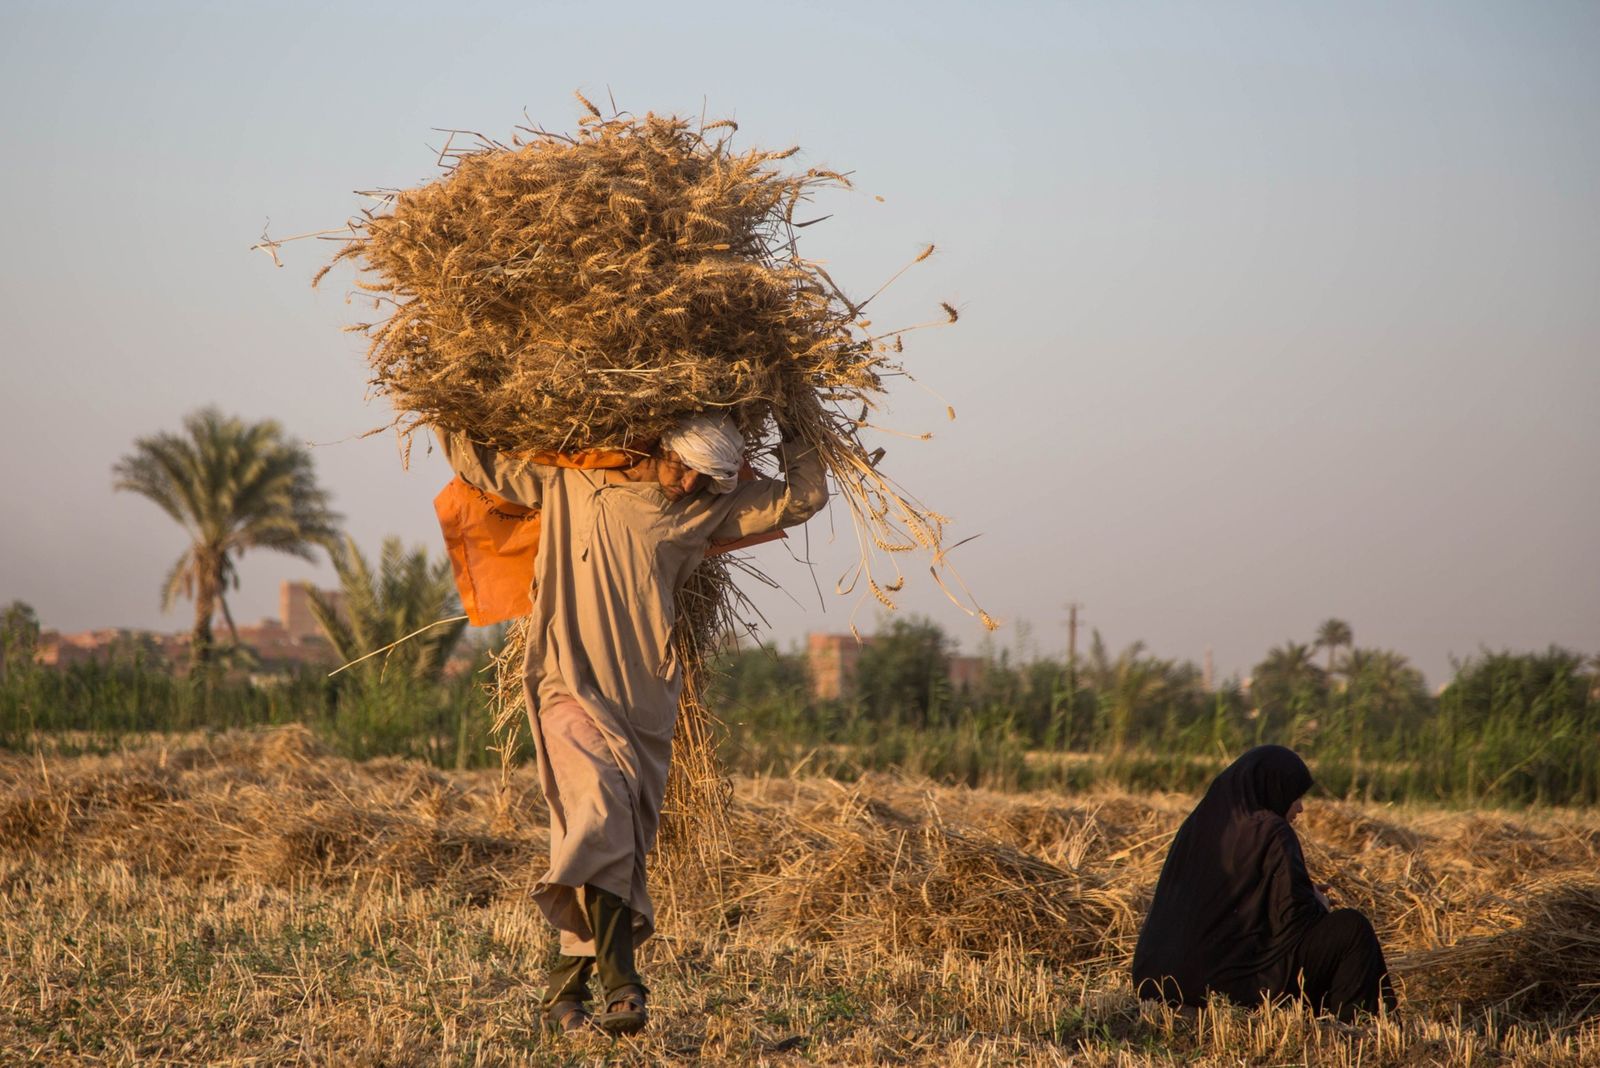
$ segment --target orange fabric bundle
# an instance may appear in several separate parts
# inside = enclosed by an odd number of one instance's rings
[[[527,615],[532,609],[533,576],[540,535],[540,511],[518,505],[479,489],[456,475],[433,500],[464,610],[473,626],[486,626]],[[527,455],[532,462],[548,465],[590,469],[626,467],[638,457],[618,450],[587,450],[577,453],[538,452]],[[784,537],[782,530],[732,541],[713,543],[706,552],[710,556]],[[741,482],[755,478],[747,464],[741,474]]]
[[[478,489],[457,476],[436,496],[434,503],[464,610],[472,626],[486,626],[531,612],[531,588],[540,530],[539,510],[521,507]]]

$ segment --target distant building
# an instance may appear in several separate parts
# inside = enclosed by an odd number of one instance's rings
[[[812,632],[807,635],[807,660],[812,698],[816,700],[848,700],[855,695],[856,672],[861,651],[876,640],[868,635],[858,639],[854,634],[831,634]],[[987,665],[986,658],[977,656],[949,655],[946,659],[947,677],[953,689],[958,691],[976,686],[981,680]]]
[[[854,635],[813,632],[807,636],[807,660],[812,698],[820,700],[838,700],[854,693],[856,667],[862,647],[870,638],[858,640]]]
[[[264,670],[283,669],[306,665],[325,665],[337,662],[337,656],[331,644],[319,633],[296,636],[278,620],[268,618],[253,626],[240,626],[238,630],[240,644],[254,652]]]
[[[280,619],[282,627],[292,639],[322,638],[322,631],[312,612],[310,594],[314,588],[309,582],[285,582],[280,586]],[[320,590],[322,597],[333,604],[338,615],[345,617],[344,595],[338,591]]]
[[[188,666],[192,633],[166,633],[126,628],[102,628],[67,635],[48,628],[40,632],[35,661],[54,668],[90,663],[131,663],[136,661],[183,670]],[[253,652],[265,671],[336,663],[337,655],[310,611],[309,584],[284,582],[280,585],[280,618],[264,618],[259,624],[238,627],[240,644]],[[212,624],[218,642],[228,641],[227,627]],[[320,591],[342,610],[342,595],[333,591]]]
[[[981,681],[988,664],[987,658],[978,656],[958,655],[952,654],[947,657],[947,676],[953,689],[959,691],[976,687]]]
[[[34,659],[36,663],[54,667],[66,667],[90,663],[132,663],[137,661],[155,665],[186,662],[190,643],[190,634],[170,634],[127,628],[104,628],[69,634],[46,628],[40,631]]]

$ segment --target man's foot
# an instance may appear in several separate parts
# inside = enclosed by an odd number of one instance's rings
[[[607,1011],[593,1016],[594,1023],[607,1032],[616,1035],[634,1034],[643,1029],[648,1021],[645,992],[640,986],[626,985],[609,994],[607,998]]]
[[[595,1018],[589,1011],[586,1003],[574,1000],[563,1000],[550,1005],[545,1009],[544,1018],[547,1028],[559,1033],[574,1033],[589,1030],[595,1026]]]

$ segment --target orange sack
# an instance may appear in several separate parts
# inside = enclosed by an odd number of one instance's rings
[[[531,612],[534,568],[540,537],[540,511],[521,506],[484,491],[455,476],[433,500],[464,611],[472,625],[481,627],[523,616]],[[638,457],[618,450],[587,450],[577,453],[532,453],[527,458],[539,464],[590,469],[628,466]],[[784,537],[782,530],[732,541],[712,543],[706,551],[708,556]],[[755,478],[748,464],[741,472],[741,482]]]

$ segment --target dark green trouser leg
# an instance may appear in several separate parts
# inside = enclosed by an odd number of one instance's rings
[[[586,1003],[589,999],[589,983],[595,961],[593,957],[580,957],[561,955],[549,974],[549,983],[543,1002],[545,1008],[561,1002],[573,1002]]]
[[[634,954],[633,912],[620,897],[591,885],[585,887],[587,911],[596,942],[596,965],[603,990],[607,999],[621,987],[631,985],[646,989],[635,967]]]

